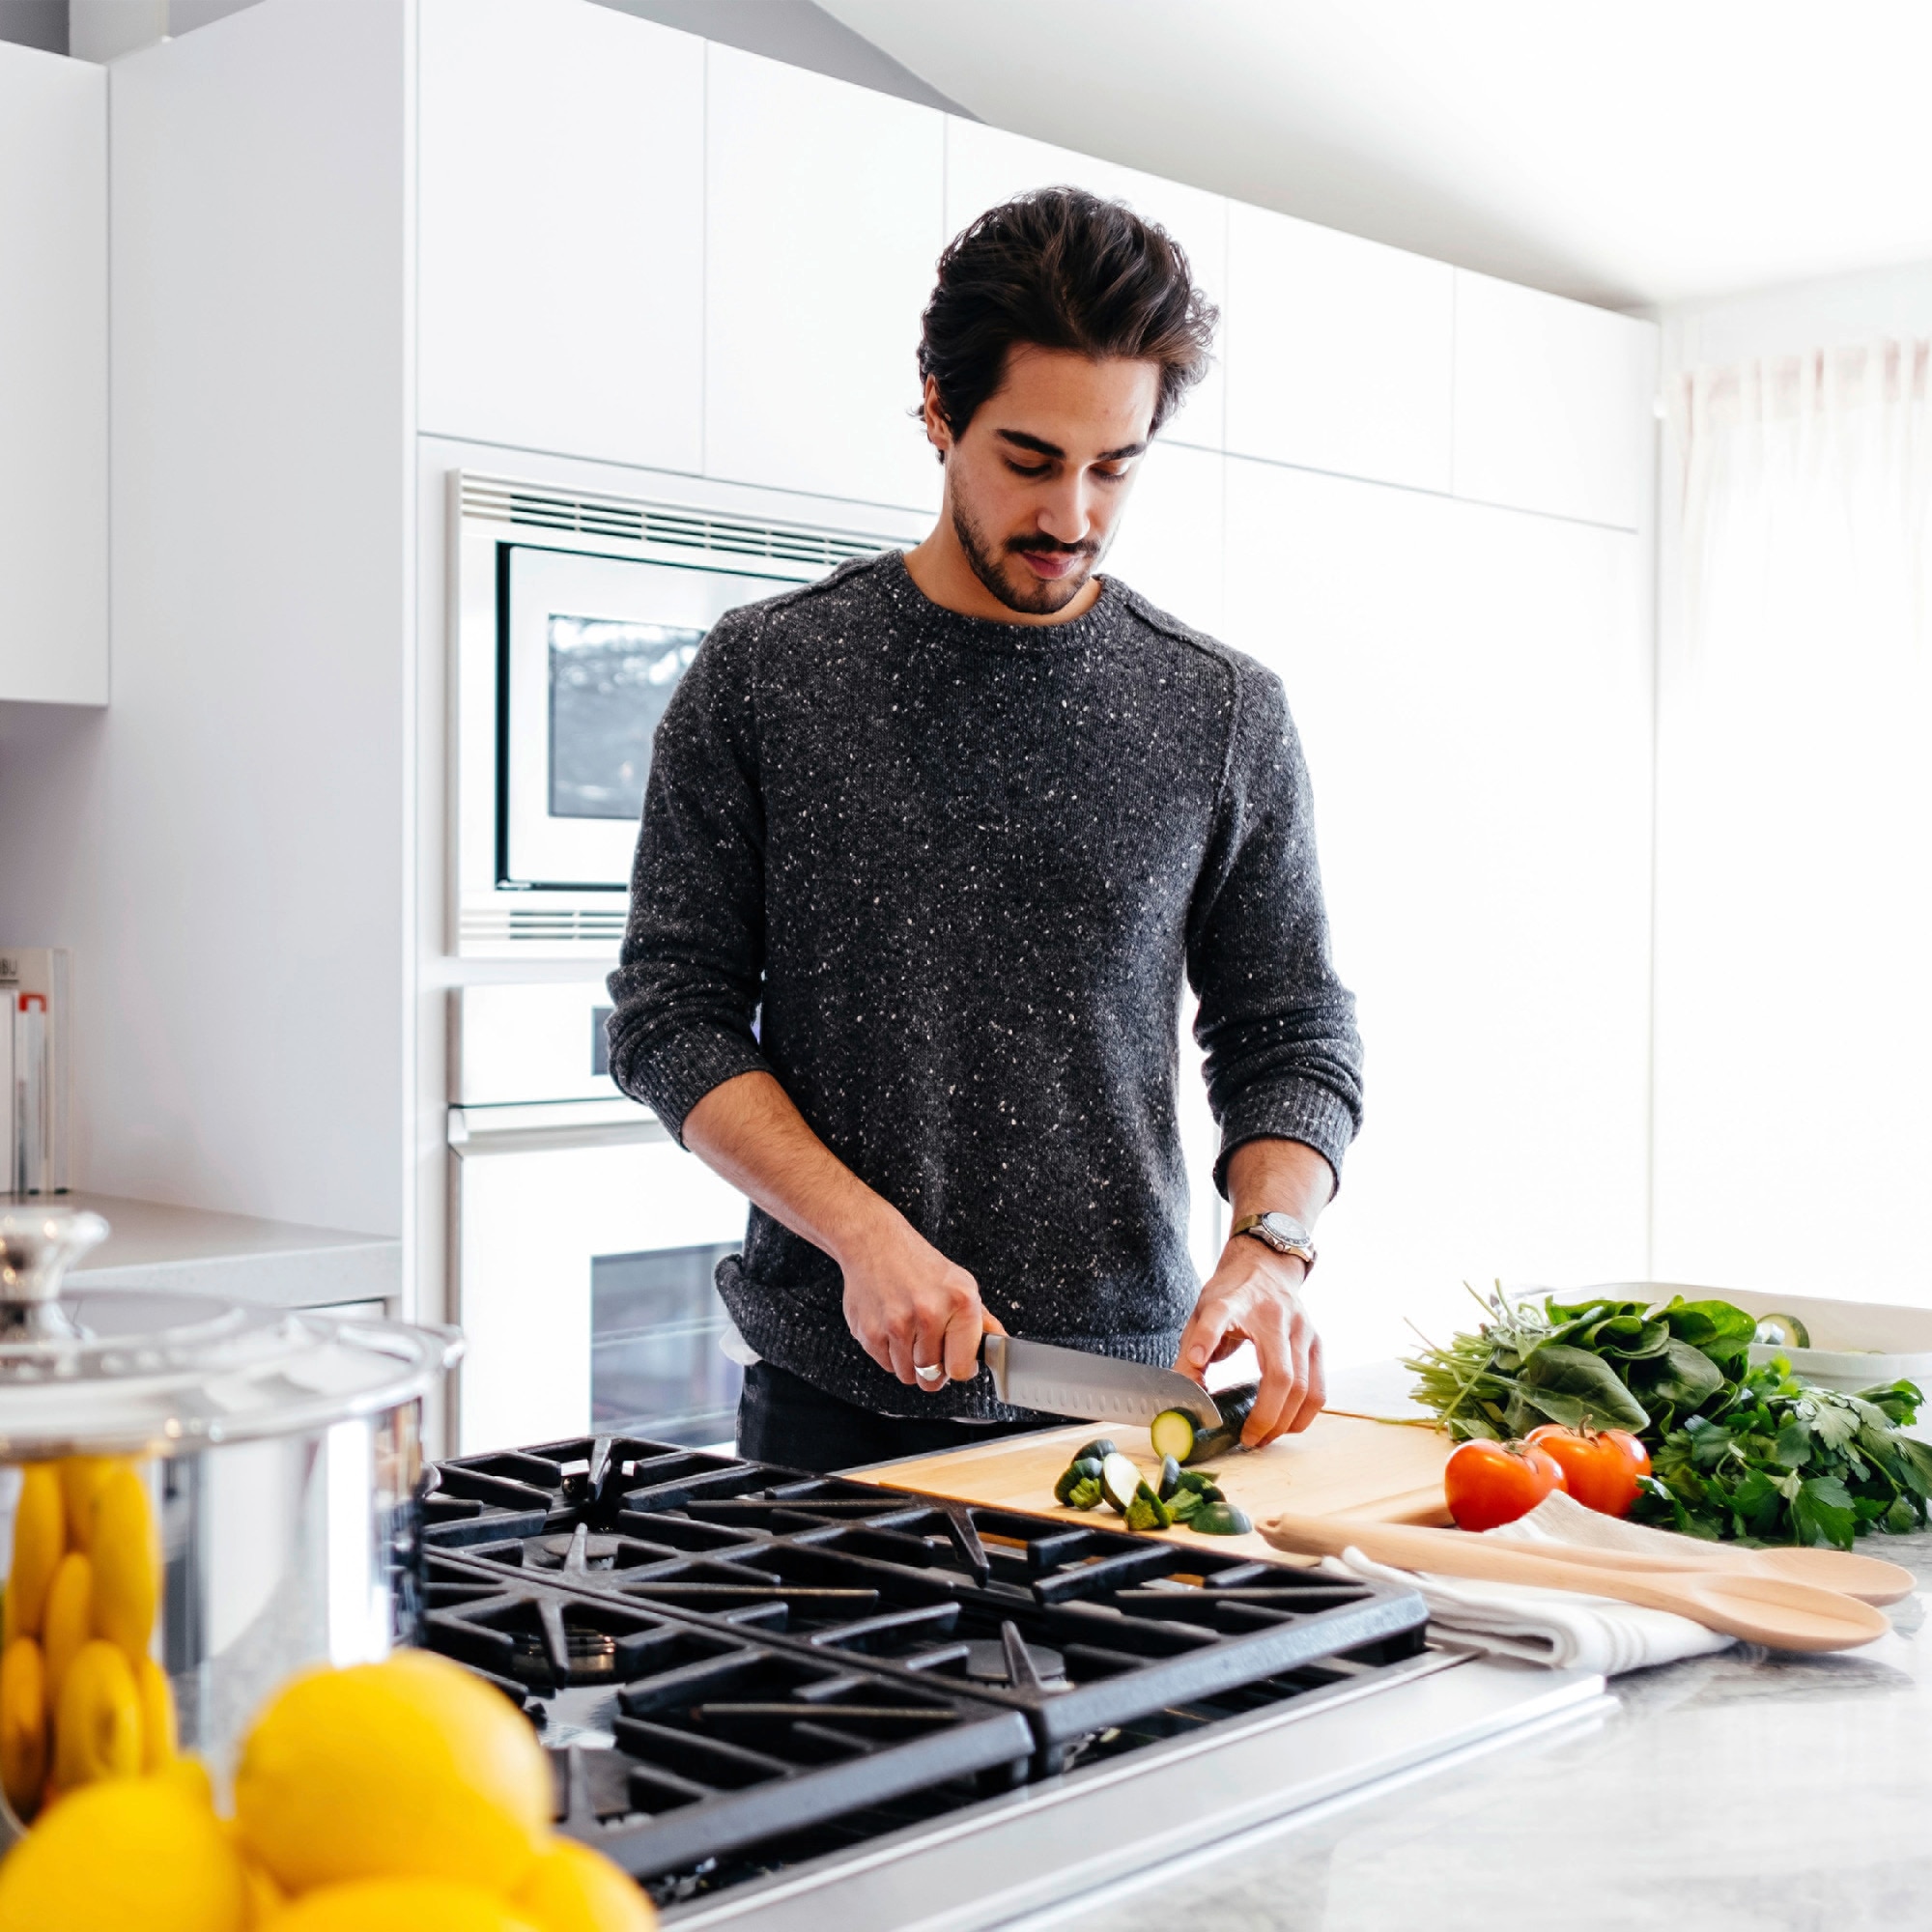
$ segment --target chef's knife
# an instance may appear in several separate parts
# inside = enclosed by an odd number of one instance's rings
[[[1174,1371],[990,1332],[983,1337],[981,1355],[1000,1400],[1009,1406],[1101,1422],[1148,1424],[1164,1410],[1179,1408],[1191,1412],[1202,1430],[1220,1428],[1223,1417],[1213,1399],[1201,1384]]]

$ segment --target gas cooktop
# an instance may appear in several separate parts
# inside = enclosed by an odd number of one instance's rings
[[[1435,1675],[1455,1659],[1426,1649],[1422,1600],[1408,1593],[1043,1517],[953,1502],[630,1437],[587,1438],[437,1464],[425,1507],[425,1643],[485,1674],[530,1714],[557,1767],[559,1825],[630,1869],[674,1923],[805,1923],[836,1909],[848,1928],[916,1921],[899,1886],[969,1848],[970,1897],[947,1896],[948,1924],[976,1924],[974,1899],[1039,1902],[1078,1861],[1059,1837],[1076,1810],[1179,1756],[1230,1766],[1244,1745],[1277,1797],[1297,1767],[1275,1731],[1378,1690]],[[1222,1806],[1193,1835],[1238,1828],[1238,1809]],[[1163,1810],[1168,1836],[1195,1805]]]

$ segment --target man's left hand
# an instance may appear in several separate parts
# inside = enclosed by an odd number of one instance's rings
[[[1181,1373],[1201,1380],[1208,1364],[1227,1356],[1244,1340],[1254,1344],[1262,1369],[1259,1393],[1241,1439],[1248,1448],[1259,1448],[1282,1435],[1305,1430],[1323,1406],[1325,1396],[1320,1338],[1297,1293],[1305,1270],[1299,1259],[1275,1253],[1264,1243],[1244,1235],[1231,1237],[1181,1338],[1177,1366]]]

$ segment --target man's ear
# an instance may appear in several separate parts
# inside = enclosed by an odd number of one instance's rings
[[[952,445],[953,438],[943,412],[937,383],[930,375],[923,381],[923,420],[928,440],[943,465]]]

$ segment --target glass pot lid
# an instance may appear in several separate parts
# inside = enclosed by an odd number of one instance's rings
[[[418,1397],[461,1350],[456,1332],[383,1321],[336,1320],[304,1312],[240,1305],[199,1295],[124,1288],[59,1293],[65,1270],[107,1235],[106,1222],[81,1209],[15,1204],[0,1209],[0,1461],[20,1461],[76,1453],[180,1454],[213,1444],[304,1433]]]

